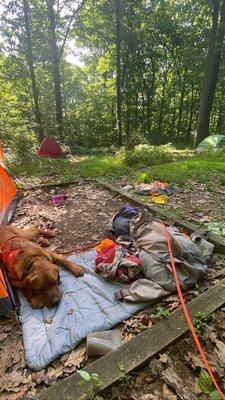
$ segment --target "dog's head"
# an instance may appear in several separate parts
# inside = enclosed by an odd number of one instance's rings
[[[38,254],[28,255],[28,253],[26,259],[20,261],[20,266],[22,286],[22,291],[30,303],[33,308],[40,308],[45,306],[49,307],[53,307],[59,304],[62,296],[59,287],[59,267],[51,262],[51,257],[44,255]]]

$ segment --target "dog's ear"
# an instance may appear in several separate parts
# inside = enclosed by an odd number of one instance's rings
[[[28,299],[29,300],[32,296],[32,283],[35,281],[36,277],[34,274],[33,276],[29,277],[28,276],[23,280],[21,290]]]
[[[49,258],[49,261],[51,261],[51,257],[40,249],[25,249],[21,250],[14,266],[14,268],[19,280],[23,280],[27,275],[31,266],[35,261],[37,257],[44,256],[45,258]]]
[[[21,280],[25,279],[31,266],[34,261],[34,257],[33,254],[30,254],[30,251],[22,250],[19,255],[14,266],[14,268],[19,280]]]

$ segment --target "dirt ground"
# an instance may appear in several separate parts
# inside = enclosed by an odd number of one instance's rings
[[[21,227],[37,226],[51,229],[55,235],[50,242],[50,249],[58,251],[71,251],[80,247],[99,241],[104,235],[109,220],[124,202],[107,191],[86,180],[67,187],[58,187],[23,191],[11,224]],[[159,400],[167,399],[171,400],[180,399],[186,400],[207,399],[200,392],[197,384],[201,363],[191,337],[187,334],[184,338],[151,361],[150,364],[126,377],[97,398],[108,399]],[[12,318],[5,317],[0,319],[0,400],[15,400],[25,395],[34,396],[48,385],[52,385],[57,380],[66,377],[85,365],[87,361],[84,342],[74,350],[56,360],[47,369],[37,373],[26,368],[23,351],[22,333],[20,325]],[[174,195],[165,207],[183,213],[185,209],[188,218],[199,222],[204,217],[220,220],[224,210],[225,191],[220,194],[220,202],[216,202],[214,194],[202,188],[195,191],[187,188],[175,188]],[[204,317],[201,324],[201,338],[217,377],[221,383],[225,370],[225,307],[209,317]],[[161,312],[158,304],[154,307],[145,309],[120,325],[124,341],[128,341],[144,329],[157,322],[162,317],[162,310],[173,311],[180,305],[176,295],[172,295],[160,302]],[[224,256],[213,255],[207,275],[203,282],[185,294],[187,302],[225,276]],[[53,194],[66,193],[66,201],[57,207],[50,202]],[[199,198],[205,199],[199,203]]]

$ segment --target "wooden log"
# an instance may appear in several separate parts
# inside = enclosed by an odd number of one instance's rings
[[[48,188],[55,187],[66,186],[75,185],[79,183],[80,182],[77,178],[76,180],[55,181],[51,183],[38,184],[34,185],[28,185],[22,186],[21,190],[32,190]],[[82,182],[88,183],[94,181],[90,178],[84,178],[86,179],[82,179]]]
[[[119,348],[102,357],[82,370],[90,374],[97,373],[102,379],[102,383],[98,390],[103,390],[121,378],[121,365],[126,374],[145,363],[167,347],[184,334],[188,329],[181,307],[172,313],[168,318],[164,319],[123,345]],[[88,383],[81,385],[82,379],[78,372],[68,377],[40,393],[37,397],[40,400],[83,400],[88,399],[93,386],[92,384]],[[203,312],[210,314],[222,306],[225,302],[225,278],[220,283],[212,287],[187,304],[192,318],[199,312]]]
[[[99,180],[96,180],[100,185],[114,193],[122,197],[126,200],[135,205],[141,208],[145,208],[152,214],[171,222],[180,228],[184,229],[190,233],[198,231],[198,232],[202,233],[205,231],[198,226],[185,220],[179,218],[174,215],[168,211],[166,211],[159,207],[153,205],[149,205],[142,201],[136,196],[128,193],[124,190],[118,188],[112,185]],[[212,243],[215,247],[216,252],[220,253],[225,254],[225,239],[222,237],[213,233],[209,232],[207,240]]]

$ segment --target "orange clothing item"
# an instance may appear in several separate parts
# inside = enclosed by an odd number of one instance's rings
[[[95,247],[96,251],[99,253],[112,247],[113,245],[116,246],[115,242],[112,240],[108,238],[105,239],[104,239],[96,246]]]

